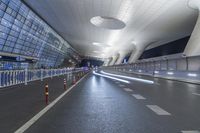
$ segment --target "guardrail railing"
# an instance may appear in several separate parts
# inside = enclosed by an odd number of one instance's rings
[[[43,79],[63,75],[72,73],[77,72],[83,71],[83,69],[81,68],[71,69],[64,68],[60,69],[44,69],[28,70],[29,69],[21,70],[10,70],[0,71],[0,88],[10,86],[25,83],[23,84],[27,84],[29,82],[37,80],[41,80],[42,81]]]
[[[200,56],[196,56],[192,57],[184,57],[172,58],[168,59],[167,57],[163,57],[159,59],[160,58],[145,60],[140,60],[135,63],[129,64],[125,64],[110,66],[104,68],[115,70],[118,71],[124,71],[124,72],[140,74],[148,75],[156,77],[161,77],[169,79],[176,79],[184,81],[199,83],[200,83]]]

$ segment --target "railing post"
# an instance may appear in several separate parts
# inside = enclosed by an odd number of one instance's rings
[[[6,86],[9,86],[8,77],[8,71],[6,71]]]
[[[189,69],[188,57],[185,57],[186,61],[186,71],[190,70]]]
[[[25,76],[24,74],[25,78],[25,85],[27,85],[28,79],[28,69],[26,67],[25,72]]]
[[[2,72],[0,70],[0,87],[2,87]]]
[[[52,70],[51,68],[50,70],[51,80],[53,76]]]
[[[40,80],[43,81],[43,69],[41,69],[40,72],[41,76],[40,74]]]

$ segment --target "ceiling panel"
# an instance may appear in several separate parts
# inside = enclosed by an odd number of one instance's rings
[[[192,31],[197,17],[197,12],[187,7],[187,0],[42,0],[38,1],[34,0],[23,0],[30,6],[39,14],[53,27],[77,50],[83,55],[89,56],[100,57],[109,57],[118,52],[123,50],[128,51],[133,48],[133,42],[139,45],[144,40],[149,43],[156,42],[170,41],[176,39],[189,35]],[[90,19],[96,16],[101,16],[117,18],[125,23],[126,27],[120,30],[113,30],[97,27],[90,23]],[[102,43],[102,47],[96,46],[91,43],[96,42]],[[104,43],[106,45],[110,45],[110,47],[104,47]],[[100,52],[93,52],[98,51]]]

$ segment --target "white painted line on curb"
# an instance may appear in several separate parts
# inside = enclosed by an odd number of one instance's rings
[[[146,106],[158,115],[172,115],[166,111],[158,106],[156,105],[146,105]]]
[[[138,94],[132,94],[132,96],[139,100],[145,100],[146,98]]]
[[[133,90],[128,88],[124,88],[124,90],[128,92],[132,92]]]
[[[89,73],[87,74],[75,84],[72,86],[67,90],[63,93],[57,98],[47,106],[43,109],[37,114],[28,121],[18,129],[13,133],[22,133],[26,131],[30,126],[31,128],[31,124],[32,125],[41,117],[49,110],[61,99],[69,92],[79,83],[86,77]]]
[[[192,131],[180,131],[183,133],[200,133],[200,131],[194,130],[190,130]]]
[[[198,93],[192,93],[193,95],[200,96],[200,94]]]

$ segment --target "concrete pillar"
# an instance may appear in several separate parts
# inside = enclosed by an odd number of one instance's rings
[[[105,59],[107,60],[104,60],[103,66],[108,66],[109,60],[110,59]]]
[[[124,58],[126,57],[127,53],[128,52],[119,52],[119,56],[115,64],[116,65],[117,65],[121,64]]]
[[[189,0],[188,5],[192,8],[197,9],[199,12],[199,13],[196,24],[190,38],[186,47],[184,51],[184,55],[189,56],[195,56],[200,55],[200,4],[200,0]]]
[[[108,62],[107,66],[110,66],[111,62],[112,64],[113,57],[110,57]]]
[[[143,43],[135,45],[135,48],[134,48],[132,53],[128,61],[128,63],[133,63],[137,61],[140,56],[141,56],[144,51],[146,47],[149,43]]]
[[[112,57],[112,60],[110,64],[109,63],[110,66],[114,65],[116,61],[118,56],[116,55]]]

